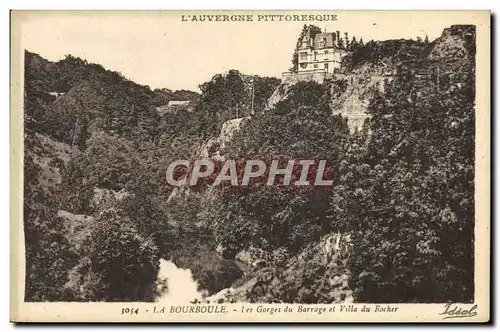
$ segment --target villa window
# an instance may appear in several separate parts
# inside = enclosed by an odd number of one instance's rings
[[[300,60],[305,61],[303,60],[307,60],[307,52],[303,52],[301,53],[300,54]]]
[[[328,50],[325,50],[324,53],[325,55],[328,54]]]
[[[317,56],[318,52],[316,50],[314,53],[314,60],[317,60]]]
[[[327,41],[326,37],[325,39],[324,37],[320,42],[320,48],[322,48],[326,47]]]

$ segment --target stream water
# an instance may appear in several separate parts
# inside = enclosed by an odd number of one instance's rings
[[[178,267],[171,261],[160,259],[160,267],[158,275],[158,280],[163,280],[167,279],[168,291],[162,294],[157,300],[157,302],[181,304],[189,303],[195,299],[199,300],[203,298],[203,294],[197,290],[198,284],[193,278],[190,269],[183,269]]]

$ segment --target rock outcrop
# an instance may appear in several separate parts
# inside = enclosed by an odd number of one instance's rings
[[[250,119],[250,117],[243,117],[229,120],[223,123],[219,136],[209,139],[200,152],[199,157],[204,158],[208,158],[216,160],[224,160],[224,153],[226,145],[231,139],[236,131],[238,131],[246,120]]]
[[[234,283],[232,287],[223,290],[205,299],[205,301],[216,302],[249,302],[280,303],[350,303],[354,302],[352,290],[349,285],[350,274],[346,264],[346,258],[351,245],[349,236],[333,233],[324,237],[318,242],[308,246],[298,254],[292,257],[284,258],[280,261],[269,262],[263,266],[257,266],[247,272],[243,278]]]

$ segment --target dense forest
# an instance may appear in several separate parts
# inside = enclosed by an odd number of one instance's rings
[[[390,69],[393,77],[384,88],[366,93],[369,121],[352,132],[345,118],[332,114],[332,104],[345,99],[356,86],[346,89],[347,79],[287,84],[275,78],[245,75],[234,69],[214,76],[210,81],[200,84],[200,92],[153,89],[133,83],[122,75],[73,56],[51,63],[36,54],[25,52],[25,89],[24,228],[26,243],[26,301],[154,301],[162,288],[157,277],[160,258],[172,260],[177,266],[190,269],[201,290],[211,295],[231,286],[238,291],[223,298],[228,301],[322,303],[341,302],[472,302],[474,298],[474,162],[475,28],[470,26],[452,26],[434,41],[422,40],[373,41],[353,47],[345,58],[342,67],[345,78]],[[244,119],[218,152],[226,159],[326,159],[334,184],[329,190],[307,187],[293,189],[275,186],[171,188],[165,181],[165,169],[172,160],[196,158],[212,139],[221,139],[223,126],[235,117]],[[160,114],[156,109],[172,100],[190,100],[194,110]],[[272,107],[267,107],[267,101],[275,91],[283,91],[281,99]],[[333,238],[340,244],[334,251],[324,249]]]

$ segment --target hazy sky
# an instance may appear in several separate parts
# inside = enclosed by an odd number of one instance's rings
[[[317,25],[330,31],[348,32],[350,36],[362,37],[364,41],[422,37],[427,34],[431,40],[439,36],[444,28],[454,24],[466,24],[472,22],[474,13],[468,12],[334,12],[304,12],[308,14],[337,14],[337,21],[321,22],[182,22],[181,15],[208,14],[201,12],[149,12],[31,12],[17,13],[21,23],[22,47],[52,61],[59,60],[68,53],[102,65],[108,69],[118,71],[135,82],[155,88],[184,89],[197,90],[198,85],[208,80],[215,74],[224,72],[230,69],[237,69],[244,73],[278,77],[291,66],[290,62],[297,38],[304,23]],[[267,12],[266,14],[294,14],[291,12]],[[241,14],[244,12],[220,12],[216,14]],[[245,12],[254,15],[254,21],[260,12]]]

